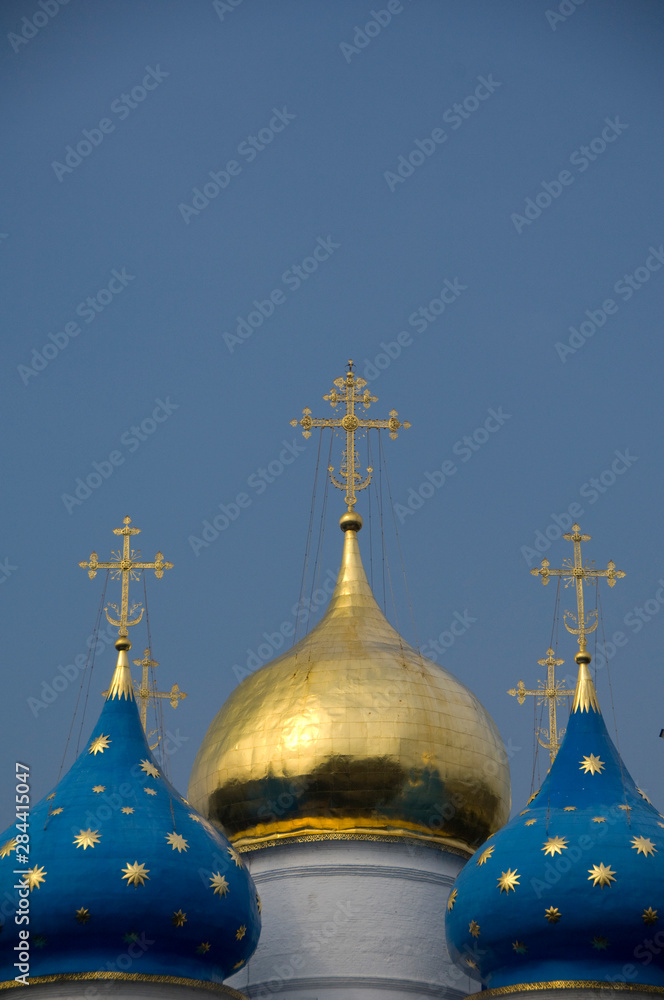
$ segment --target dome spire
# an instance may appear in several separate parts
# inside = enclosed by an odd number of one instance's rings
[[[560,682],[555,682],[555,667],[563,664],[563,659],[556,659],[552,647],[547,650],[547,658],[537,661],[542,666],[547,666],[547,683],[540,681],[538,690],[527,690],[521,679],[516,688],[508,689],[508,694],[518,697],[519,704],[523,704],[526,695],[540,697],[539,705],[549,701],[549,731],[538,730],[537,737],[539,744],[549,751],[552,764],[558,752],[565,730],[557,731],[556,704],[561,696],[574,694],[573,712],[600,712],[598,700],[588,666],[592,660],[587,648],[587,635],[595,631],[598,625],[597,610],[593,609],[586,615],[584,604],[583,583],[596,584],[598,578],[605,576],[610,587],[615,585],[616,579],[624,578],[625,572],[616,570],[614,562],[609,561],[606,570],[592,569],[593,563],[582,563],[581,543],[592,539],[589,535],[581,534],[579,525],[574,523],[572,532],[563,535],[564,540],[574,543],[574,559],[564,559],[562,568],[551,569],[548,559],[543,559],[540,567],[532,569],[530,574],[541,577],[543,585],[547,585],[551,576],[564,577],[565,586],[575,583],[577,606],[576,615],[568,611],[564,611],[564,623],[567,630],[578,637],[579,650],[574,657],[579,669],[576,687],[574,691],[564,689]],[[543,742],[540,735],[548,735],[548,742]],[[570,626],[568,619],[575,623]]]
[[[104,694],[108,700],[119,698],[135,700],[128,656],[131,643],[128,638],[128,628],[138,624],[143,618],[144,608],[138,603],[129,604],[129,580],[138,580],[139,570],[154,569],[157,579],[161,579],[165,570],[173,568],[173,564],[164,560],[162,552],[157,552],[153,562],[138,562],[137,557],[141,552],[130,548],[129,538],[142,530],[131,526],[131,517],[125,516],[122,528],[113,529],[114,534],[123,536],[123,551],[112,552],[112,559],[108,562],[99,562],[95,551],[91,553],[89,561],[80,562],[79,566],[88,570],[89,579],[94,579],[99,569],[110,569],[112,579],[122,578],[121,605],[109,604],[105,609],[107,620],[119,629],[119,637],[115,645],[119,655],[110,687]],[[177,707],[178,701],[188,696],[175,684],[170,692],[159,692],[147,683],[149,667],[159,665],[151,658],[150,649],[146,649],[143,660],[134,660],[135,664],[143,667],[142,681],[137,687],[137,693],[140,703],[140,715],[143,728],[147,733],[147,707],[150,700],[169,697],[173,707]],[[109,606],[118,617],[114,618],[109,613]]]
[[[105,693],[107,701],[115,699],[125,699],[130,702],[134,700],[133,686],[128,658],[128,650],[132,647],[128,638],[122,637],[117,640],[115,645],[118,652],[118,658],[114,673],[109,688]]]
[[[356,493],[370,485],[373,469],[368,467],[364,479],[358,470],[359,460],[355,446],[355,434],[358,430],[371,428],[389,429],[391,439],[396,438],[399,427],[410,428],[410,422],[399,422],[397,410],[390,410],[389,419],[371,419],[358,417],[354,407],[362,405],[366,411],[373,402],[377,402],[379,398],[370,394],[365,380],[355,375],[353,361],[349,360],[347,374],[334,380],[334,388],[324,398],[335,409],[341,403],[345,403],[346,411],[343,417],[325,419],[312,417],[310,408],[303,409],[303,418],[290,420],[291,426],[301,425],[304,438],[308,438],[313,427],[343,428],[346,432],[346,445],[338,477],[334,475],[334,469],[331,465],[328,469],[333,486],[346,491],[345,499],[348,513],[352,514],[357,500]],[[348,530],[354,522],[342,519],[341,530]]]
[[[579,665],[579,670],[572,711],[574,713],[580,712],[580,713],[593,711],[598,714],[600,713],[599,703],[593,681],[587,663],[581,662]]]

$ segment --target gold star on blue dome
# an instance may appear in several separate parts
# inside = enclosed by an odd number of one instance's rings
[[[146,880],[149,880],[148,870],[143,863],[139,864],[136,860],[133,864],[127,864],[123,870],[122,878],[127,880],[127,886],[132,885],[136,888],[144,885]]]
[[[103,735],[99,735],[92,743],[87,753],[95,755],[98,753],[103,753],[105,749],[109,746],[111,741],[109,736]]]
[[[215,894],[223,896],[227,895],[229,891],[229,885],[225,877],[218,872],[214,876],[210,877],[210,888],[212,888]]]
[[[188,843],[181,835],[174,832],[166,835],[166,839],[171,846],[173,850],[177,850],[180,853],[188,850]]]
[[[589,871],[588,880],[593,881],[593,886],[599,885],[602,889],[607,886],[610,887],[612,883],[616,881],[615,877],[616,873],[612,870],[610,866],[605,866],[602,862],[598,865],[594,865]]]
[[[642,836],[636,836],[632,838],[631,845],[633,849],[637,850],[637,854],[642,854],[645,856],[654,855],[656,852],[656,848],[651,840]]]
[[[501,893],[506,892],[508,896],[510,890],[515,891],[515,887],[520,884],[520,877],[517,873],[517,870],[512,870],[508,868],[507,872],[502,872],[497,881],[497,885],[500,889]]]
[[[592,775],[603,772],[605,765],[599,757],[591,753],[590,755],[584,756],[580,762],[580,770],[584,771],[584,773],[589,773]]]

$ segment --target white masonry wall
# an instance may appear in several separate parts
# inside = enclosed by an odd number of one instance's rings
[[[411,841],[387,842],[383,840],[323,840],[283,844],[243,854],[263,903],[263,928],[257,951],[246,967],[225,982],[253,999],[279,996],[281,1000],[377,1000],[427,1000],[431,997],[461,1000],[478,986],[451,963],[446,950],[444,924],[447,899],[454,879],[465,863],[461,856]]]

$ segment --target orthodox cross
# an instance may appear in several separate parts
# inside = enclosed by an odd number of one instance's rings
[[[87,568],[90,579],[94,579],[99,569],[109,569],[112,580],[122,577],[122,590],[121,605],[108,604],[119,618],[110,617],[108,606],[105,610],[107,619],[111,625],[119,627],[119,635],[127,638],[128,628],[141,622],[144,610],[138,602],[129,606],[129,579],[136,580],[139,576],[138,569],[154,569],[156,577],[160,579],[163,575],[164,570],[172,568],[174,564],[164,561],[162,552],[157,552],[154,562],[140,562],[135,560],[141,551],[130,549],[129,540],[131,536],[139,533],[141,529],[129,527],[131,520],[128,516],[123,521],[124,527],[113,529],[114,534],[123,536],[123,550],[111,553],[112,561],[99,563],[96,552],[92,552],[89,562],[80,562],[79,567]],[[132,620],[132,617],[140,607],[140,613]]]
[[[538,700],[537,705],[543,705],[547,699],[549,703],[549,727],[548,732],[538,727],[537,738],[540,745],[549,752],[552,764],[566,730],[557,730],[556,707],[562,697],[575,694],[575,689],[567,690],[562,686],[564,682],[555,680],[555,667],[563,664],[563,659],[555,659],[553,648],[548,648],[547,653],[547,658],[538,660],[538,664],[547,667],[547,681],[538,681],[539,690],[527,690],[522,680],[518,682],[517,688],[509,689],[507,693],[518,698],[518,704],[523,704],[526,696],[536,696]],[[543,741],[541,737],[547,737],[547,742]]]
[[[177,708],[179,701],[187,697],[186,693],[180,691],[178,685],[174,684],[170,692],[160,692],[155,689],[157,685],[150,686],[149,679],[149,670],[159,665],[157,661],[151,660],[149,647],[145,652],[142,660],[133,660],[134,664],[143,668],[141,682],[134,681],[135,694],[140,706],[140,716],[143,727],[147,735],[147,713],[149,701],[160,698],[169,698],[173,709]]]
[[[340,469],[341,480],[334,476],[334,467],[328,467],[333,486],[346,491],[345,500],[350,513],[357,501],[356,492],[366,488],[371,481],[372,467],[367,467],[367,476],[363,479],[358,470],[359,460],[355,448],[355,432],[361,429],[370,428],[389,429],[391,439],[396,438],[399,427],[410,428],[410,422],[399,422],[396,409],[389,412],[389,419],[375,420],[358,417],[354,407],[361,405],[366,411],[372,402],[376,402],[378,398],[370,394],[365,380],[355,375],[353,371],[354,363],[350,359],[346,375],[333,381],[335,388],[322,398],[329,402],[334,410],[340,402],[346,405],[346,412],[343,417],[328,419],[312,417],[310,408],[303,409],[303,418],[290,421],[291,426],[301,425],[304,438],[310,437],[312,428],[321,427],[341,428],[346,431],[346,445]]]
[[[609,586],[613,587],[617,579],[625,577],[625,572],[616,570],[614,561],[609,561],[606,570],[591,569],[592,563],[582,564],[581,543],[591,540],[591,536],[581,534],[579,525],[574,523],[572,533],[563,534],[563,539],[574,542],[574,560],[564,559],[562,568],[550,570],[548,560],[544,558],[539,568],[531,569],[531,575],[541,575],[543,585],[547,585],[551,576],[565,577],[565,588],[574,582],[576,588],[577,608],[576,617],[569,611],[564,611],[564,623],[568,632],[578,636],[579,653],[574,657],[577,663],[590,663],[590,657],[587,653],[587,635],[595,631],[598,625],[597,610],[593,608],[586,617],[584,608],[583,589],[584,580],[590,584],[596,584],[598,578],[606,577]],[[568,619],[575,622],[575,627],[568,625]]]

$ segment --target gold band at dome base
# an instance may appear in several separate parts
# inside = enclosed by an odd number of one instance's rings
[[[222,996],[226,996],[234,1000],[247,1000],[246,996],[240,992],[222,983],[216,983],[181,977],[106,971],[91,971],[79,973],[63,973],[32,977],[28,977],[29,986],[44,984],[72,981],[103,980],[116,980],[142,982],[151,982],[157,984],[166,984],[196,988],[214,992]],[[24,984],[13,980],[0,982],[0,989],[22,988]]]
[[[369,841],[400,843],[404,841],[412,841],[457,855],[467,860],[474,852],[461,842],[441,836],[437,837],[404,829],[387,829],[383,831],[373,827],[354,827],[339,829],[326,829],[317,825],[314,820],[311,827],[298,825],[298,828],[290,831],[274,832],[261,836],[242,835],[232,840],[233,845],[239,853],[245,853],[286,843],[299,843],[342,840]]]
[[[555,981],[517,984],[506,986],[486,989],[474,994],[470,994],[467,1000],[473,1000],[480,997],[485,1000],[491,997],[496,997],[532,991],[580,989],[605,990],[617,990],[648,993],[664,995],[664,987],[635,983],[596,981],[570,981]]]

